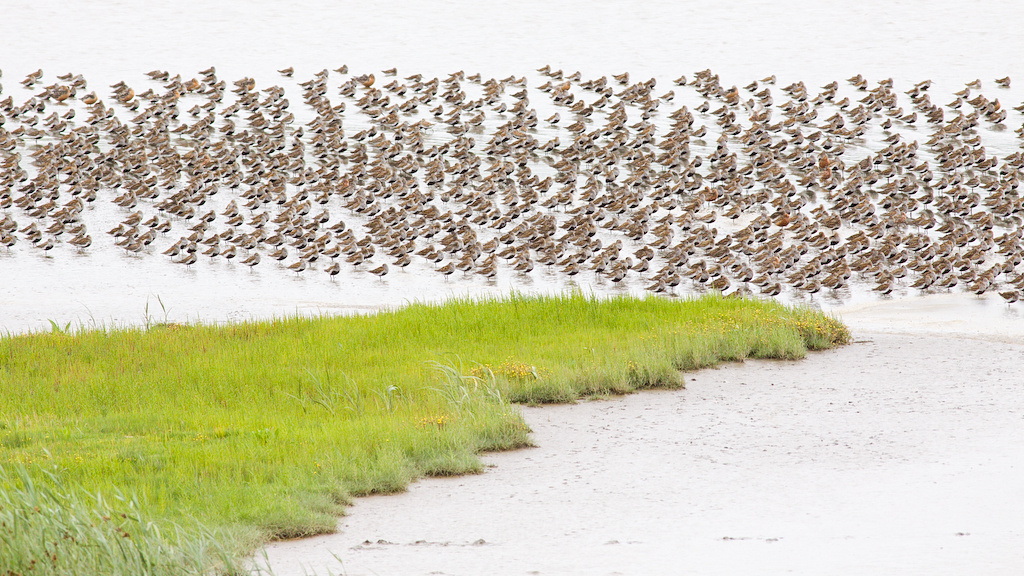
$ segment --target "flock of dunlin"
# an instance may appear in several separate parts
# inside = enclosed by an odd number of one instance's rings
[[[1015,149],[998,156],[986,151],[982,138],[1021,118],[973,81],[941,105],[931,101],[928,81],[895,89],[892,79],[872,83],[860,76],[814,88],[797,81],[782,88],[773,77],[730,88],[709,70],[676,79],[670,87],[624,74],[588,79],[544,66],[534,88],[522,77],[491,79],[458,71],[443,79],[400,75],[393,69],[365,75],[326,69],[299,83],[291,69],[281,70],[282,82],[300,90],[302,102],[291,102],[281,86],[260,87],[252,77],[225,82],[212,67],[189,78],[154,69],[142,88],[122,83],[94,91],[81,75],[65,74],[46,82],[41,70],[20,81],[24,99],[0,92],[0,241],[11,252],[24,243],[44,255],[63,243],[83,252],[113,244],[133,258],[154,254],[189,267],[208,259],[301,274],[374,274],[390,282],[408,265],[448,275],[596,274],[598,281],[640,283],[653,293],[699,290],[775,295],[825,292],[842,295],[853,282],[884,295],[895,289],[997,291],[1010,304],[1024,296],[1023,205],[1017,186],[1024,175],[1024,127],[1016,127]],[[114,210],[121,222],[100,232],[89,227],[90,213]],[[996,91],[1010,87],[1009,77],[988,84]]]

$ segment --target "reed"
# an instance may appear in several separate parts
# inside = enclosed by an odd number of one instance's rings
[[[477,453],[528,446],[530,438],[515,403],[571,402],[584,397],[682,386],[681,371],[749,357],[800,358],[809,350],[842,344],[850,337],[839,321],[811,310],[787,308],[775,303],[711,296],[682,300],[622,297],[610,299],[572,294],[554,297],[513,296],[481,300],[461,299],[442,304],[415,304],[396,310],[354,317],[282,318],[221,326],[163,324],[105,329],[61,329],[0,338],[0,466],[49,471],[100,497],[127,492],[158,527],[197,524],[237,535],[233,543],[303,536],[331,531],[352,496],[400,491],[417,476],[474,473],[482,470]],[[5,489],[14,485],[9,476],[0,478]]]

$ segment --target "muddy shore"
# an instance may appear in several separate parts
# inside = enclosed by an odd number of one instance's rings
[[[267,546],[267,559],[276,574],[632,574],[840,574],[863,573],[936,574],[1013,574],[1024,570],[1024,556],[1018,545],[1024,534],[1024,402],[1019,369],[1024,363],[1024,342],[1007,326],[956,336],[918,329],[916,335],[878,331],[887,325],[877,312],[861,314],[857,323],[875,326],[875,331],[855,330],[855,343],[795,362],[749,361],[691,373],[682,391],[645,393],[575,405],[523,409],[538,447],[484,457],[489,469],[479,476],[417,481],[405,494],[359,499],[334,535]]]

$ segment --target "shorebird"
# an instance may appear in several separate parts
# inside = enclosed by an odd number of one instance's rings
[[[77,235],[68,241],[71,244],[77,247],[81,251],[90,246],[92,242],[92,238],[88,234],[84,234]]]
[[[288,251],[286,247],[280,246],[278,249],[269,253],[270,257],[276,260],[281,261],[288,257]]]
[[[198,257],[195,252],[189,252],[186,256],[179,260],[175,261],[177,263],[186,265],[186,267],[189,267],[197,261]]]
[[[341,268],[339,262],[332,262],[331,264],[324,268],[324,271],[327,272],[333,282],[334,277],[340,273]]]
[[[250,271],[254,266],[258,265],[261,259],[259,252],[252,252],[249,256],[242,260],[241,263],[250,267]]]
[[[446,264],[437,270],[446,276],[446,278],[455,272],[456,268],[453,262],[450,261]]]
[[[612,268],[608,277],[613,283],[619,283],[625,278],[630,268],[628,261],[621,261],[612,267]]]
[[[38,70],[27,75],[25,79],[20,83],[27,88],[31,88],[37,82],[42,79],[43,73],[42,69],[38,69]]]
[[[55,241],[53,237],[47,237],[46,239],[35,244],[35,246],[42,249],[45,253],[53,249],[55,245]]]

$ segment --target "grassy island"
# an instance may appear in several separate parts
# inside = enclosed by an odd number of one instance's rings
[[[819,312],[760,301],[712,296],[681,300],[623,297],[606,299],[575,294],[556,297],[511,297],[423,304],[363,316],[271,319],[223,326],[162,324],[122,328],[64,330],[0,337],[0,523],[0,574],[162,574],[243,570],[240,558],[262,541],[330,532],[352,496],[401,491],[418,476],[480,473],[479,453],[530,445],[529,431],[515,404],[553,403],[683,385],[682,372],[744,358],[800,359],[808,351],[844,344],[850,337],[842,323]]]

